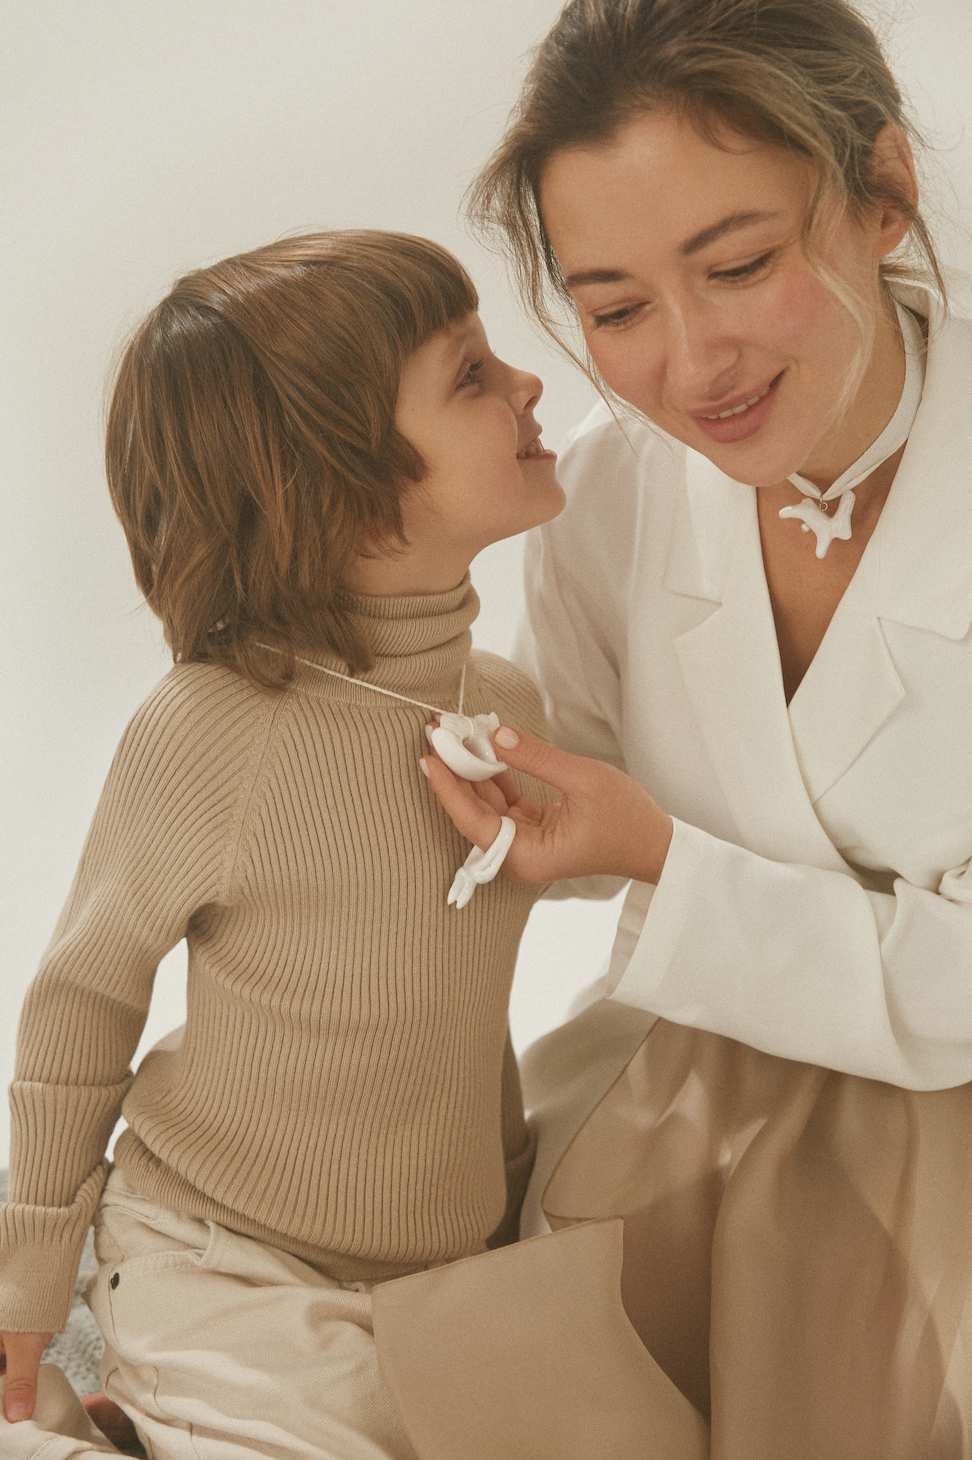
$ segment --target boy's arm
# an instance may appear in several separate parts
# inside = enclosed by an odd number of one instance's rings
[[[536,1152],[536,1133],[526,1124],[518,1065],[508,1030],[504,1054],[502,1085],[502,1132],[506,1173],[507,1203],[502,1221],[487,1241],[487,1246],[492,1249],[518,1241],[520,1213],[532,1170]]]
[[[145,1023],[157,961],[182,938],[196,910],[224,898],[226,874],[251,736],[231,734],[241,693],[256,694],[234,675],[192,665],[170,674],[135,716],[119,747],[97,810],[68,900],[24,1005],[19,1029],[17,1064],[11,1095],[11,1199],[0,1208],[0,1332],[57,1332],[66,1321],[84,1237],[106,1175],[104,1152],[132,1077],[128,1067]]]

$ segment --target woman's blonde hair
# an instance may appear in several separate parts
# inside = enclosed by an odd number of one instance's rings
[[[470,192],[470,213],[475,223],[497,238],[510,259],[526,304],[561,344],[558,322],[569,293],[544,228],[539,202],[542,173],[549,159],[562,149],[608,143],[629,120],[651,110],[674,110],[686,115],[706,138],[720,146],[726,131],[787,150],[815,164],[816,185],[803,229],[804,248],[812,265],[856,317],[856,302],[824,267],[813,243],[824,202],[834,199],[860,216],[875,205],[892,204],[910,221],[909,245],[881,264],[883,276],[932,278],[944,297],[944,285],[930,234],[913,200],[870,163],[876,137],[889,124],[917,137],[904,112],[901,94],[871,29],[845,0],[570,0],[536,54],[505,138]]]
[[[422,458],[394,426],[396,398],[405,359],[435,333],[478,308],[477,292],[461,264],[443,248],[419,237],[379,231],[341,231],[295,236],[183,276],[137,329],[121,360],[108,411],[105,463],[113,504],[125,530],[139,587],[161,620],[175,661],[211,661],[228,665],[264,687],[281,687],[293,674],[295,644],[327,646],[355,672],[371,666],[371,651],[349,614],[341,582],[351,555],[380,540],[404,543],[400,499],[425,474]]]

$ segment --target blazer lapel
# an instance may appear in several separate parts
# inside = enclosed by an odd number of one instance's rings
[[[815,802],[839,780],[897,708],[906,693],[888,648],[884,624],[898,623],[961,640],[972,624],[972,432],[966,398],[972,371],[972,329],[965,320],[945,322],[935,301],[923,292],[906,294],[904,300],[931,316],[931,338],[922,403],[881,518],[814,659],[788,709],[795,749],[810,800]]]
[[[754,490],[730,479],[699,453],[687,452],[685,494],[678,504],[664,585],[672,593],[704,602],[695,606],[694,625],[675,637],[675,650],[686,690],[744,845],[768,858],[847,870],[844,863],[818,821],[809,802],[795,754],[785,702],[775,629],[763,570]]]
[[[905,691],[891,658],[877,611],[879,552],[876,532],[867,547],[857,570],[836,611],[817,652],[789,706],[789,719],[795,752],[809,800],[815,803],[845,772],[903,699]]]

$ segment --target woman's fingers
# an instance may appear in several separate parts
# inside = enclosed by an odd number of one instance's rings
[[[424,760],[431,786],[461,834],[483,851],[496,839],[504,813],[514,819],[518,831],[502,869],[511,882],[542,882],[600,874],[614,875],[654,883],[661,876],[674,825],[640,785],[617,768],[596,760],[572,755],[509,727],[501,727],[492,738],[498,754],[512,767],[562,791],[560,803],[541,805],[517,794],[515,784],[507,773],[474,787],[457,776],[433,753]]]
[[[589,789],[592,768],[604,770],[604,764],[562,751],[546,742],[506,726],[501,726],[493,735],[493,743],[498,755],[512,768],[530,775],[566,793],[574,795]]]
[[[497,754],[513,769],[531,775],[564,793],[557,807],[538,808],[540,815],[528,814],[525,798],[517,803],[523,820],[534,823],[511,851],[506,864],[510,876],[532,881],[551,880],[599,874],[616,875],[654,883],[659,879],[673,834],[673,824],[638,783],[617,768],[598,760],[572,755],[511,727],[501,726],[492,737]]]
[[[455,776],[438,756],[429,753],[424,759],[430,785],[462,836],[473,843],[482,851],[487,850],[500,831],[502,813],[486,803],[469,782]]]
[[[5,1358],[5,1375],[4,1412],[8,1422],[18,1422],[32,1418],[36,1403],[38,1373],[42,1355],[52,1338],[53,1334],[15,1333],[5,1332],[0,1335],[0,1347]]]

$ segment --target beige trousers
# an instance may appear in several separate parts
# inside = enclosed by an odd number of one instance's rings
[[[343,1284],[327,1278],[294,1256],[216,1225],[168,1211],[132,1192],[118,1172],[112,1173],[95,1217],[98,1270],[86,1296],[106,1340],[101,1376],[104,1390],[132,1417],[151,1460],[413,1460],[417,1458],[379,1374],[372,1328],[370,1284]],[[67,1460],[114,1450],[92,1433],[79,1404],[75,1409],[57,1370],[47,1370],[34,1421],[9,1426],[0,1415],[0,1455],[5,1460]]]

